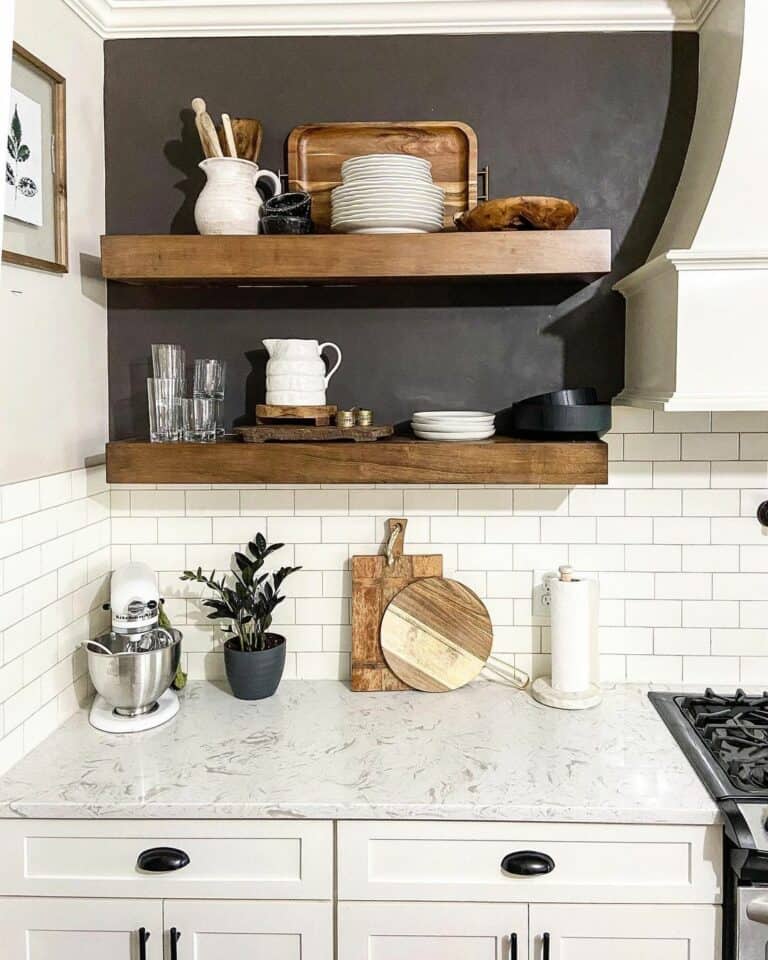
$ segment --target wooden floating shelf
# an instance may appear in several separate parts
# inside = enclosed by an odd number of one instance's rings
[[[588,281],[608,273],[611,268],[611,230],[570,230],[473,233],[451,232],[436,234],[268,236],[122,235],[101,237],[103,277],[127,283],[278,285],[307,284],[354,284],[387,281],[469,281],[556,277]]]
[[[213,444],[158,444],[140,440],[112,441],[106,448],[107,480],[112,483],[188,484],[203,483],[276,483],[299,484],[309,483],[476,484],[553,484],[557,485],[606,484],[608,477],[607,445],[601,441],[583,442],[534,442],[498,437],[490,441],[459,443],[420,441],[406,436],[366,443],[329,442],[250,444],[237,441],[224,441]]]

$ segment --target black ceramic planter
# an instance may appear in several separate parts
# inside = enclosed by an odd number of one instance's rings
[[[242,651],[236,639],[227,641],[224,646],[224,651],[226,675],[235,697],[245,700],[257,700],[267,698],[274,694],[280,682],[284,670],[286,653],[286,642],[284,636],[267,633],[265,638],[273,645],[262,651]]]

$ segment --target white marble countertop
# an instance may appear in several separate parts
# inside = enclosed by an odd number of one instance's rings
[[[285,681],[271,700],[245,704],[211,683],[192,683],[184,693],[179,715],[166,726],[142,733],[118,736],[101,733],[89,727],[86,710],[76,715],[0,779],[0,817],[79,818],[244,818],[433,819],[708,824],[718,821],[718,810],[648,701],[646,687],[622,686],[606,692],[602,706],[585,712],[564,712],[537,705],[528,694],[485,680],[450,694],[393,693],[360,694],[335,681]]]

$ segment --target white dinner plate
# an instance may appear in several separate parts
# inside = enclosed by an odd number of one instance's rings
[[[347,214],[358,215],[362,214],[387,215],[399,216],[406,214],[421,216],[434,219],[444,219],[444,211],[442,207],[429,207],[425,205],[384,204],[339,205],[333,204],[332,209],[332,218],[339,218]]]
[[[493,418],[495,414],[485,411],[444,411],[418,411],[413,413],[412,420],[418,420],[423,418],[432,419],[437,419],[450,418],[454,419],[481,418]]]
[[[403,173],[394,173],[390,171],[376,168],[372,168],[368,171],[354,176],[345,176],[341,186],[364,186],[371,182],[376,183],[380,182],[419,186],[436,186],[431,178],[427,176],[407,175]]]
[[[372,192],[379,193],[392,193],[396,194],[403,193],[414,195],[436,197],[444,197],[445,193],[444,189],[430,182],[406,181],[399,181],[386,178],[379,178],[359,182],[345,183],[333,188],[331,192],[332,197],[344,198],[354,195],[366,195]]]
[[[349,221],[331,224],[332,230],[341,233],[433,233],[440,232],[443,228],[443,223],[426,223],[422,221],[408,220],[378,220]]]
[[[350,158],[343,162],[341,167],[342,171],[357,169],[371,165],[382,164],[390,165],[394,167],[406,167],[431,170],[431,163],[426,159],[405,154],[382,153],[363,155]]]
[[[490,431],[478,432],[460,432],[449,434],[431,432],[433,431],[414,430],[416,437],[420,439],[426,440],[447,442],[476,441],[489,439],[495,435],[495,430],[491,429]]]
[[[443,422],[411,421],[411,429],[426,430],[430,432],[451,433],[468,431],[475,432],[483,432],[487,430],[494,429],[494,425],[493,421],[468,421],[460,422],[454,421],[450,423]]]

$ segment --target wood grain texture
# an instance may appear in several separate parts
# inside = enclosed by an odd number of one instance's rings
[[[373,442],[393,435],[393,426],[356,426],[345,428],[328,425],[308,425],[294,424],[282,425],[275,423],[235,428],[235,433],[248,443],[262,443],[270,441],[293,442],[332,442],[336,441]]]
[[[383,655],[391,671],[410,687],[427,692],[441,692],[457,689],[474,679],[484,667],[491,653],[493,633],[490,617],[484,604],[470,589],[456,581],[436,577],[409,584],[390,601],[382,619],[380,640]]]
[[[419,578],[442,576],[443,560],[442,555],[405,555],[402,550],[408,521],[402,517],[388,520],[388,533],[397,523],[402,526],[403,533],[398,539],[393,552],[394,563],[389,567],[385,555],[353,556],[351,561],[352,575],[352,625],[351,690],[358,692],[371,692],[409,689],[408,685],[395,676],[385,662],[379,639],[382,617],[385,609],[394,596],[410,583]]]
[[[260,153],[263,135],[263,129],[260,121],[253,119],[229,117],[234,137],[236,151],[239,158],[250,160],[257,163]],[[220,146],[224,152],[227,145],[226,133],[222,123],[216,129]]]
[[[578,206],[565,199],[551,197],[529,196],[519,196],[491,200],[480,204],[456,219],[457,228],[472,231],[519,230],[565,230],[571,226],[579,212]]]
[[[159,444],[139,439],[107,443],[107,480],[117,483],[392,483],[406,485],[420,483],[526,483],[568,485],[608,483],[607,445],[602,442],[536,442],[497,437],[489,441],[458,443],[422,441],[406,437],[395,437],[369,444],[305,443],[254,445],[225,440],[211,444]]]
[[[330,423],[332,417],[336,414],[338,409],[336,405],[301,406],[295,405],[280,405],[257,403],[255,409],[256,420],[260,423],[272,421],[310,421],[319,425],[326,425]]]
[[[102,273],[108,279],[132,283],[258,284],[363,283],[394,279],[422,280],[507,279],[518,277],[559,277],[593,279],[611,269],[611,233],[607,230],[473,232],[409,235],[209,236],[175,235],[102,236]]]
[[[472,127],[457,121],[422,121],[424,122],[307,124],[294,128],[288,139],[288,172],[291,189],[305,190],[312,195],[312,220],[320,230],[329,229],[331,217],[331,190],[341,183],[341,165],[345,160],[361,155],[387,153],[405,154],[431,161],[433,182],[446,190],[445,226],[453,226],[453,217],[473,207],[477,201],[477,137]]]

